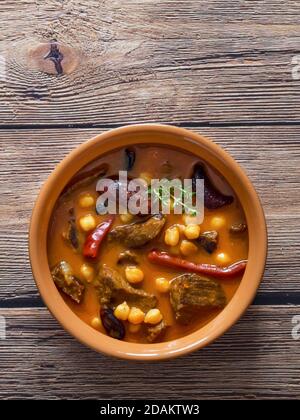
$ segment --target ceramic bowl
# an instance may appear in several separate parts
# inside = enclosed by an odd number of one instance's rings
[[[32,215],[29,238],[30,258],[34,278],[43,300],[53,315],[67,331],[81,342],[97,351],[113,356],[126,359],[143,360],[160,360],[173,358],[197,350],[206,346],[222,335],[237,322],[254,299],[264,272],[267,250],[267,236],[265,218],[259,198],[253,186],[242,169],[230,155],[210,140],[199,134],[177,127],[153,124],[128,126],[103,133],[88,141],[83,143],[72,152],[57,166],[43,186],[37,199]],[[55,204],[60,194],[68,182],[81,168],[99,156],[116,148],[141,143],[175,146],[191,152],[205,160],[221,173],[234,190],[241,203],[244,210],[248,226],[249,236],[249,252],[248,263],[245,273],[238,289],[231,301],[220,314],[205,326],[193,333],[173,341],[151,344],[141,344],[118,341],[95,330],[78,318],[66,304],[55,286],[50,273],[47,255],[47,234],[49,222]]]

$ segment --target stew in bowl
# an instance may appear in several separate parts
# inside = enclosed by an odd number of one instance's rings
[[[239,285],[247,263],[248,253],[248,231],[244,213],[237,197],[221,175],[203,160],[178,148],[138,144],[132,147],[115,150],[97,159],[77,174],[60,196],[52,216],[48,236],[48,256],[53,280],[68,306],[85,322],[94,328],[115,338],[134,342],[145,343],[174,340],[197,330],[219,314],[231,299]],[[128,170],[128,178],[143,178],[151,190],[151,179],[204,179],[204,221],[200,224],[193,221],[194,217],[184,212],[175,215],[170,208],[170,214],[124,214],[112,216],[98,214],[96,205],[99,194],[96,190],[97,182],[103,177],[114,180],[118,189],[117,173]]]
[[[266,230],[263,212],[254,189],[238,165],[223,151],[210,141],[194,133],[173,127],[155,125],[125,127],[100,136],[78,148],[59,165],[42,190],[33,213],[30,235],[30,254],[33,271],[42,295],[49,308],[64,326],[82,341],[98,350],[121,357],[140,359],[155,359],[174,357],[205,345],[220,335],[238,319],[253,299],[263,273],[266,256]],[[157,186],[155,180],[175,180],[182,181],[181,194],[177,194],[173,185],[165,196],[165,184]],[[202,219],[197,218],[196,198],[198,183],[202,184]],[[132,189],[129,182],[138,179],[146,192],[145,198],[136,200],[137,189]],[[115,212],[108,212],[106,204],[113,194],[116,201]],[[191,190],[185,191],[185,180],[190,180]],[[253,234],[261,241],[253,247]],[[185,203],[184,194],[190,197],[190,207]],[[131,202],[138,204],[138,210],[132,211]],[[41,279],[46,263],[48,275]],[[127,184],[119,176],[125,173],[127,177]],[[164,212],[167,196],[169,212]],[[103,189],[102,180],[110,183]],[[37,261],[41,248],[43,256]],[[157,205],[154,212],[153,197]],[[177,213],[178,204],[182,211]]]

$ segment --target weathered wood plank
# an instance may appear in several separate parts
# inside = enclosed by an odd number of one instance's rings
[[[60,2],[55,0],[40,2],[37,8],[36,0],[2,0],[1,5],[1,21],[0,52],[7,60],[5,78],[1,77],[0,96],[0,120],[2,124],[23,124],[94,123],[103,124],[153,121],[166,122],[220,122],[299,121],[300,109],[299,95],[300,82],[292,79],[292,57],[298,53],[300,36],[299,20],[300,12],[297,2],[290,0],[283,2],[271,0],[260,2],[246,2],[239,0],[180,1],[176,0],[123,0],[121,7],[119,1]],[[59,77],[44,72],[55,72],[53,62],[43,59],[51,45],[41,46],[43,42],[49,43],[53,38],[62,44],[61,50],[64,54],[63,67],[68,74]]]
[[[265,277],[260,290],[264,292],[271,291],[300,291],[300,281],[299,277],[300,267],[300,199],[299,188],[300,168],[299,164],[300,150],[300,127],[252,127],[237,128],[201,129],[196,130],[210,136],[228,151],[243,165],[259,192],[266,212],[269,230],[269,256]],[[0,206],[0,275],[1,279],[0,300],[21,299],[38,296],[32,277],[27,252],[27,235],[29,221],[33,205],[40,187],[56,164],[74,147],[91,136],[98,134],[100,130],[51,129],[53,130],[0,130],[0,175],[1,179],[0,190],[1,199]]]
[[[55,399],[61,398],[96,399],[140,399],[144,398],[157,399],[161,398],[172,399],[224,399],[261,398],[269,399],[300,398],[300,370],[299,365],[300,349],[299,342],[292,339],[292,318],[300,313],[300,307],[275,307],[252,307],[237,325],[214,344],[207,348],[191,355],[167,362],[150,364],[119,361],[105,357],[86,348],[68,335],[57,323],[45,309],[25,310],[0,310],[0,315],[5,317],[7,325],[7,339],[0,342],[1,398],[25,398],[36,399],[40,398]]]

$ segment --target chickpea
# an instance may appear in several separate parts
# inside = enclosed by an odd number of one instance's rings
[[[178,227],[176,225],[171,227],[166,230],[164,239],[166,244],[170,246],[176,246],[178,243],[180,239],[180,236]]]
[[[159,309],[152,309],[148,311],[145,317],[144,322],[149,324],[153,324],[153,325],[157,324],[161,321],[163,317]]]
[[[187,240],[183,240],[181,243],[180,248],[181,253],[185,256],[188,256],[193,254],[197,252],[198,251],[198,247],[193,243]]]
[[[223,265],[227,265],[230,261],[230,256],[229,258],[228,254],[222,252],[222,253],[217,254],[216,257],[216,261],[219,263],[217,264]]]
[[[94,317],[91,321],[91,326],[96,329],[100,329],[102,325],[101,319],[98,317]]]
[[[96,223],[97,224],[94,216],[90,214],[80,217],[79,224],[82,230],[87,232],[94,229],[96,227]]]
[[[226,222],[225,218],[222,216],[216,216],[211,219],[211,224],[212,228],[217,229],[219,229],[225,226]]]
[[[124,214],[122,214],[121,213],[120,218],[123,223],[129,223],[133,220],[134,216],[132,214],[128,213]]]
[[[85,280],[89,283],[93,281],[95,277],[95,271],[93,267],[87,264],[82,264],[80,270],[81,273]]]
[[[142,270],[139,268],[135,266],[127,266],[125,269],[125,274],[127,281],[134,284],[142,282],[144,278],[144,274]]]
[[[95,201],[94,197],[90,194],[85,194],[80,197],[79,202],[80,207],[84,208],[88,208],[93,206],[94,204],[95,206]]]
[[[127,320],[130,312],[130,309],[127,303],[128,302],[123,302],[123,303],[119,305],[115,308],[114,313],[115,317],[120,320],[125,321]]]
[[[186,238],[191,240],[196,239],[199,237],[200,233],[200,227],[201,226],[197,225],[190,224],[185,227],[184,235],[185,233]]]
[[[135,307],[132,307],[130,310],[128,318],[128,321],[132,324],[137,325],[143,323],[145,316],[144,312],[140,309]]]
[[[161,278],[156,278],[155,282],[156,288],[160,293],[167,293],[170,289],[170,284],[168,280],[166,278],[160,277]]]

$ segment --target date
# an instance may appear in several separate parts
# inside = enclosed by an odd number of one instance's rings
[[[100,311],[100,315],[103,326],[108,335],[113,338],[120,340],[124,339],[125,335],[125,328],[122,322],[116,318],[114,314],[112,309],[108,308],[102,308]]]

